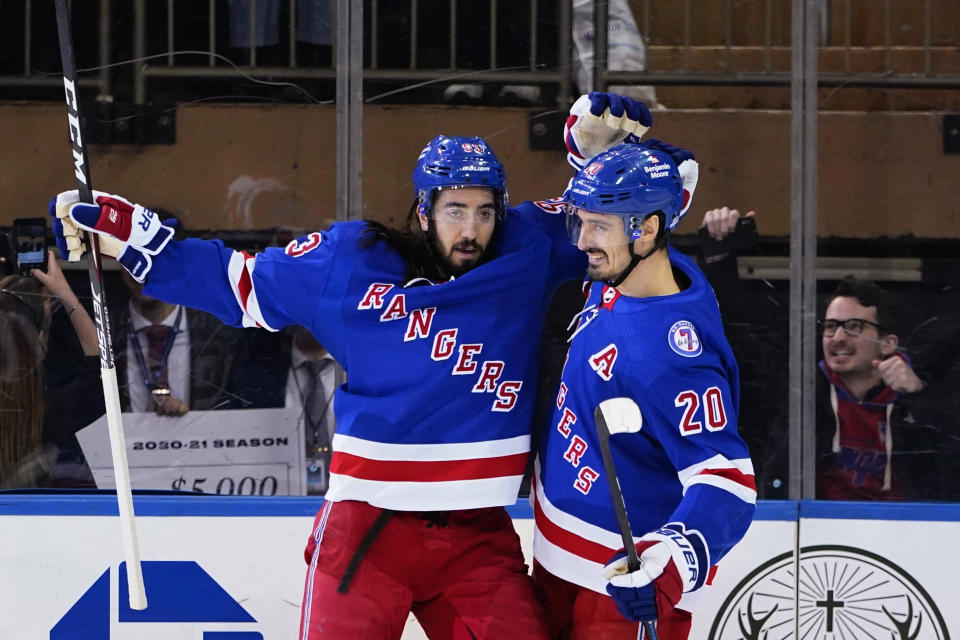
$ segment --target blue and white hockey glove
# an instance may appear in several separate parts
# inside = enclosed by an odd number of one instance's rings
[[[628,572],[627,554],[623,551],[618,552],[601,571],[608,583],[606,589],[622,616],[633,621],[653,622],[658,618],[668,616],[685,592],[703,586],[709,566],[707,547],[698,532],[685,530],[682,524],[672,523],[642,537],[636,546],[641,566],[633,572]]]
[[[69,261],[78,261],[83,253],[83,232],[93,232],[99,235],[101,253],[117,260],[137,281],[143,282],[152,265],[151,256],[159,253],[173,236],[173,228],[162,223],[153,211],[132,203],[121,197],[96,191],[93,192],[95,204],[80,203],[78,190],[59,193],[50,205],[54,233],[62,256]]]
[[[669,154],[677,166],[682,182],[684,193],[683,206],[679,216],[684,216],[692,203],[692,198],[698,182],[699,166],[692,152],[684,148],[675,146],[657,139],[650,138],[638,144],[647,148],[662,151]]]
[[[637,142],[653,124],[652,116],[647,106],[642,102],[612,93],[592,92],[587,95],[582,95],[572,106],[564,128],[564,140],[568,150],[568,162],[578,170],[586,166],[591,158],[625,140]]]

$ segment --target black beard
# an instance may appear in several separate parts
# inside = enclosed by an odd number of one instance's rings
[[[442,268],[444,272],[456,278],[460,277],[472,269],[486,262],[487,258],[487,251],[474,241],[467,241],[458,243],[452,247],[449,254],[442,256]],[[479,251],[477,259],[468,263],[454,264],[450,257],[456,249],[474,249]]]

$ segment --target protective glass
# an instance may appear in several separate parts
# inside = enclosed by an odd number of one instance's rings
[[[482,206],[475,208],[468,206],[455,197],[447,199],[441,204],[437,198],[427,213],[427,216],[445,224],[458,225],[473,224],[479,227],[492,226],[496,223],[498,211],[497,192],[493,191],[493,203],[489,206]],[[434,193],[454,191],[461,189],[461,187],[448,187],[443,189],[439,189]]]
[[[826,319],[820,322],[821,329],[824,336],[829,337],[834,336],[838,328],[842,327],[846,335],[853,337],[860,335],[863,329],[864,325],[870,325],[875,327],[879,330],[883,329],[880,324],[864,319],[854,318],[844,320],[830,319]]]
[[[431,211],[431,217],[436,220],[449,224],[463,225],[470,223],[480,226],[494,226],[496,219],[496,212],[495,208],[484,208],[472,211],[462,207],[442,207]]]

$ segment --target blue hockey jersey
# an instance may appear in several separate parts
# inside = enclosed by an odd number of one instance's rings
[[[293,323],[307,327],[348,373],[348,381],[337,390],[334,401],[336,420],[328,500],[358,500],[393,510],[450,510],[514,504],[529,453],[541,327],[545,310],[556,284],[584,273],[585,259],[566,238],[561,206],[554,200],[509,208],[493,242],[493,259],[450,281],[426,286],[403,286],[407,266],[397,252],[382,242],[360,250],[358,243],[367,226],[362,222],[339,223],[290,243],[285,249],[271,248],[255,256],[227,249],[221,242],[190,239],[170,244],[154,261],[145,290],[147,295],[208,311],[230,325],[278,330]]]
[[[623,545],[604,471],[594,420],[594,410],[604,399],[631,397],[640,408],[642,426],[639,432],[613,435],[609,442],[635,539],[668,523],[680,523],[690,535],[706,542],[699,563],[704,574],[745,534],[754,514],[756,494],[749,451],[737,431],[739,387],[737,366],[722,329],[716,298],[702,273],[688,258],[670,248],[671,265],[685,273],[691,285],[675,295],[644,298],[629,298],[613,288],[594,282],[568,354],[552,420],[540,445],[536,480],[534,557],[546,570],[566,580],[601,593],[606,593],[601,569]],[[703,575],[686,580],[685,591],[701,586]]]

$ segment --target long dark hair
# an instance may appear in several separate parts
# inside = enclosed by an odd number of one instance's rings
[[[0,488],[36,486],[38,477],[47,470],[42,455],[44,406],[43,353],[38,330],[27,313],[0,310],[0,408]]]
[[[421,277],[433,281],[442,281],[448,277],[441,268],[443,262],[437,252],[431,236],[432,231],[424,232],[418,226],[417,208],[418,202],[414,201],[409,210],[403,227],[398,229],[389,227],[377,221],[366,220],[367,227],[358,244],[361,249],[368,248],[382,241],[400,254],[407,266],[405,282]]]
[[[22,276],[14,274],[0,279],[0,311],[5,310],[25,315],[36,327],[38,332],[44,329],[45,320],[43,287],[35,278]]]

